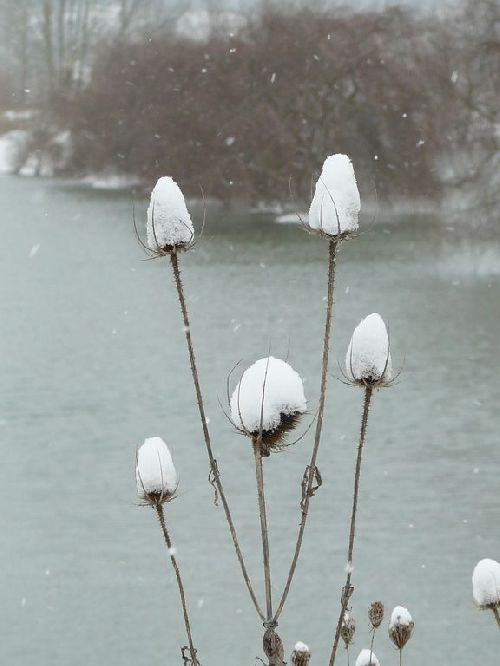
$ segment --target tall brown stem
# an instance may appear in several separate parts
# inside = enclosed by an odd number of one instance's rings
[[[221,500],[242,574],[252,601],[259,616],[262,620],[266,619],[257,599],[248,573],[237,537],[236,531],[219,473],[217,462],[213,454],[209,430],[205,413],[203,400],[190,328],[190,324],[178,261],[177,254],[173,252],[170,256],[178,297],[183,319],[185,336],[188,350],[191,370],[199,413],[202,425],[204,439],[209,459],[212,477]]]
[[[244,580],[256,611],[262,620],[266,619],[255,594],[243,557],[233,521],[220,476],[219,469],[212,448],[201,390],[193,344],[189,319],[179,265],[176,253],[171,253],[170,258],[176,286],[184,324],[184,331],[189,355],[189,359],[198,408],[206,447],[210,464],[210,469],[214,483],[222,503],[238,560]]]
[[[264,577],[265,581],[266,615],[267,613],[266,622],[272,621],[272,603],[269,540],[264,484],[261,444],[261,439],[259,437],[253,440],[253,444],[255,459],[256,481],[260,521],[263,556]]]
[[[351,514],[347,561],[347,573],[346,582],[341,594],[341,606],[332,650],[329,662],[329,666],[334,666],[338,646],[343,618],[352,592],[351,583],[353,553],[355,538],[356,521],[362,459],[363,448],[366,435],[370,405],[373,392],[373,386],[367,386],[365,390],[359,442],[357,452],[354,483],[353,501]]]
[[[313,486],[316,475],[316,461],[321,439],[323,423],[323,417],[326,398],[329,358],[329,346],[332,324],[332,317],[334,300],[335,266],[338,241],[332,239],[329,243],[328,278],[326,314],[323,343],[320,389],[320,394],[313,449],[307,471],[307,482],[301,504],[302,513],[294,554],[280,602],[275,613],[274,620],[277,621],[283,610],[296,569],[301,550],[309,509],[310,500],[313,495]]]
[[[190,656],[192,666],[199,666],[199,662],[197,658],[197,651],[194,646],[192,636],[190,623],[185,596],[184,588],[179,568],[173,551],[170,537],[166,525],[163,506],[159,503],[155,506],[166,545],[168,549],[172,565],[175,573],[181,601],[185,626],[188,640]]]

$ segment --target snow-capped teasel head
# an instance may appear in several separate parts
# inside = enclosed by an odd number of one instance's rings
[[[193,246],[194,236],[194,230],[191,218],[187,209],[183,193],[175,181],[170,177],[160,177],[152,191],[147,213],[147,246],[153,255],[162,256],[188,249]]]
[[[482,609],[500,609],[500,563],[492,559],[485,558],[478,562],[473,571],[472,579],[473,591],[473,597],[477,606]]]
[[[296,426],[300,417],[306,412],[307,406],[301,377],[289,364],[282,360],[270,356],[257,361],[244,371],[230,399],[231,420],[236,429],[254,440],[260,439],[262,456],[268,456],[273,448],[280,448],[284,436]],[[258,438],[262,431],[262,437]]]
[[[401,650],[406,644],[413,634],[414,624],[412,617],[407,608],[400,606],[396,606],[393,610],[391,616],[388,629],[390,638],[396,647]]]
[[[305,643],[299,641],[294,645],[294,650],[292,654],[291,659],[292,666],[308,666],[310,660],[311,654],[309,648]]]
[[[349,156],[342,154],[335,154],[326,158],[320,175],[316,183],[314,195],[310,206],[307,227],[311,232],[320,234],[330,239],[347,239],[358,230],[358,220],[361,204],[353,166]]]
[[[377,313],[372,313],[362,320],[356,327],[352,335],[348,348],[345,361],[347,379],[353,383],[365,387],[379,387],[388,385],[393,380],[389,337],[386,326],[381,316]]]
[[[168,447],[160,437],[152,437],[146,439],[137,451],[136,462],[136,482],[138,495],[142,502],[154,506],[158,506],[173,499],[177,490],[179,479]]]
[[[359,654],[355,662],[355,666],[380,666],[380,663],[375,654],[372,650],[368,649],[363,649]]]

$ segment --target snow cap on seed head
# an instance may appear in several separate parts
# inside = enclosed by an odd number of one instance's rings
[[[372,313],[360,322],[356,327],[350,341],[345,360],[347,378],[353,383],[363,386],[381,386],[386,385],[392,380],[392,365],[388,333],[384,321],[378,313]]]
[[[369,649],[363,649],[359,654],[355,662],[355,666],[380,666],[380,663],[376,656],[374,652]]]
[[[258,436],[262,427],[262,443],[264,448],[263,455],[269,455],[269,449],[279,444],[285,434],[294,428],[301,415],[305,413],[307,406],[301,377],[289,364],[282,360],[270,356],[259,360],[245,370],[230,399],[231,421],[239,431],[254,438]]]
[[[500,607],[500,563],[491,559],[483,559],[478,562],[473,571],[472,579],[473,589],[473,597],[476,604],[482,609]]]
[[[298,641],[295,645],[294,650],[292,654],[291,660],[292,666],[308,666],[310,660],[311,654],[309,648],[304,642]]]
[[[325,161],[319,178],[316,184],[314,195],[309,211],[308,227],[312,232],[316,232],[331,238],[346,237],[358,229],[358,217],[360,210],[360,197],[352,163],[349,157],[343,154],[335,154],[328,157]]]
[[[147,212],[147,243],[150,250],[155,253],[162,255],[188,248],[191,246],[194,236],[194,230],[190,215],[187,209],[183,193],[175,181],[170,177],[161,177],[157,182],[152,192],[149,206]]]
[[[175,495],[178,484],[178,476],[168,447],[160,437],[152,437],[146,439],[137,451],[136,468],[136,483],[138,496],[145,504],[158,505],[171,500]]]
[[[407,608],[400,606],[395,606],[392,612],[389,624],[389,636],[396,647],[401,650],[406,644],[411,637],[414,628],[414,624],[412,617]]]

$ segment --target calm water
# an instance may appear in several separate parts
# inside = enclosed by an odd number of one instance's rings
[[[153,512],[135,505],[134,450],[145,436],[160,434],[169,442],[181,477],[181,497],[168,508],[169,520],[186,583],[194,634],[203,664],[253,664],[260,651],[261,629],[240,578],[221,509],[213,507],[206,457],[193,400],[180,319],[167,263],[143,260],[132,231],[130,198],[63,187],[57,183],[4,177],[0,181],[2,212],[0,426],[2,453],[0,663],[18,666],[120,666],[180,664],[179,646],[185,643],[176,590]],[[483,556],[500,559],[499,424],[500,249],[498,243],[463,243],[454,229],[438,230],[430,218],[380,220],[367,234],[343,247],[338,262],[332,373],[319,466],[325,483],[313,502],[304,550],[280,632],[288,648],[299,638],[312,646],[315,664],[325,664],[330,649],[343,573],[355,448],[362,394],[336,380],[352,328],[366,314],[378,310],[390,324],[394,358],[404,368],[398,385],[377,393],[369,424],[355,560],[353,611],[359,623],[352,657],[369,642],[365,608],[373,599],[409,606],[417,627],[404,659],[407,666],[425,663],[465,666],[498,663],[499,643],[493,620],[472,605],[470,577],[474,563]],[[260,551],[251,453],[247,441],[233,434],[218,405],[229,369],[240,359],[250,362],[268,352],[286,357],[304,377],[312,413],[316,409],[327,245],[295,228],[262,220],[224,220],[213,214],[198,248],[182,260],[203,387],[216,451],[244,549],[261,594]],[[286,453],[266,461],[275,595],[279,596],[292,551],[298,520],[299,483],[312,446],[311,435]],[[383,666],[398,663],[383,628],[376,637],[375,650]]]

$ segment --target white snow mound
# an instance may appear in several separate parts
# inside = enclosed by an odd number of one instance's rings
[[[310,206],[308,224],[311,229],[322,231],[328,235],[335,236],[344,232],[355,232],[358,228],[358,217],[361,205],[353,166],[349,157],[342,154],[335,154],[327,158],[324,163],[321,174],[316,184],[314,196]]]
[[[388,381],[392,378],[392,362],[390,352],[388,332],[381,316],[377,313],[372,313],[360,322],[353,332],[348,348],[345,361],[347,377],[353,381],[367,381],[371,382]]]
[[[363,649],[359,654],[355,662],[355,666],[380,666],[380,663],[376,656],[374,652],[369,649]]]
[[[230,402],[231,418],[236,427],[252,433],[260,432],[261,418],[263,431],[273,431],[280,425],[281,415],[289,415],[305,412],[307,405],[304,393],[302,380],[298,373],[288,364],[282,360],[270,356],[257,361],[244,372],[232,395]]]
[[[178,477],[169,449],[163,440],[159,437],[153,437],[145,439],[137,454],[136,479],[138,497],[146,500],[148,496],[154,494],[160,494],[166,497],[174,494],[178,485]]]
[[[393,609],[389,625],[389,629],[399,626],[409,627],[413,625],[412,617],[407,608],[401,606],[397,606]]]
[[[309,654],[310,651],[308,646],[304,643],[300,641],[299,641],[295,644],[294,649],[294,651],[298,654]]]
[[[483,559],[477,563],[474,569],[472,577],[473,591],[473,597],[476,604],[481,607],[486,607],[500,605],[500,563],[491,559]]]
[[[175,181],[170,177],[161,177],[157,182],[151,194],[151,198],[147,213],[147,242],[150,249],[155,250],[169,246],[179,246],[189,243],[194,238],[194,230],[190,215],[187,209],[183,193]]]

